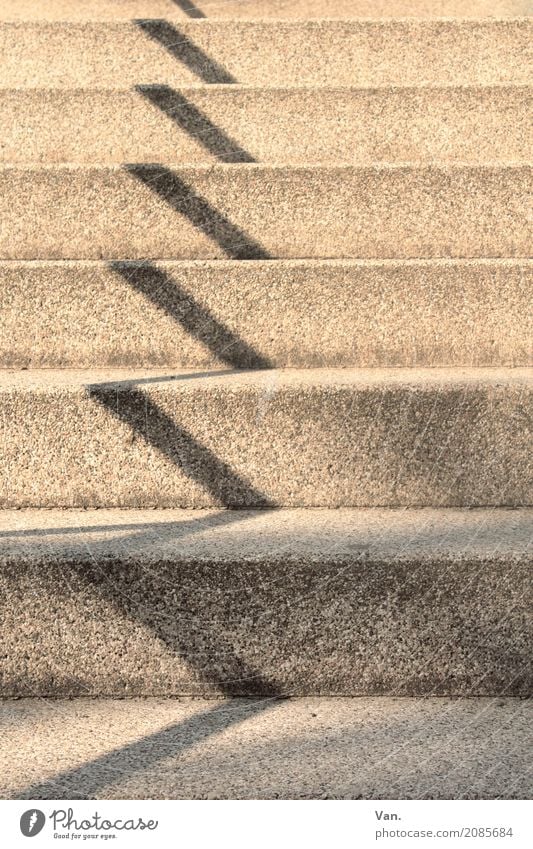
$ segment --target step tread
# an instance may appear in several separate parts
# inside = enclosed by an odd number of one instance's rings
[[[453,173],[467,171],[478,173],[498,171],[521,171],[528,174],[533,167],[533,162],[516,161],[473,163],[458,161],[451,163],[441,162],[421,163],[416,161],[384,162],[363,165],[341,164],[310,164],[290,165],[252,162],[238,163],[228,163],[222,162],[187,165],[171,161],[162,163],[143,162],[139,163],[107,163],[91,164],[71,162],[51,163],[0,163],[0,174],[35,172],[51,173],[76,172],[83,174],[99,173],[124,174],[126,169],[138,167],[153,173],[154,179],[158,177],[162,168],[166,167],[184,176],[227,175],[243,175],[247,172],[254,173],[280,175],[292,175],[321,174],[342,176],[367,172],[420,172],[424,174],[447,172]]]
[[[0,367],[39,368],[151,367],[156,368],[250,368],[268,364],[272,367],[363,367],[522,366],[533,364],[533,317],[529,308],[533,278],[532,260],[322,260],[121,262],[85,261],[0,261],[0,295],[4,333],[0,334]]]
[[[527,428],[533,394],[533,369],[326,369],[265,371],[87,370],[4,371],[0,375],[0,439],[4,448],[0,477],[1,507],[213,507],[285,507],[415,507],[520,506],[532,504],[530,447]]]
[[[528,745],[533,721],[533,702],[506,697],[454,699],[440,698],[318,698],[247,700],[155,699],[127,700],[93,699],[45,701],[39,698],[2,702],[0,720],[4,729],[0,794],[7,799],[162,799],[205,798],[256,799],[423,799],[525,799],[530,795],[530,769]],[[197,841],[204,844],[202,829],[197,823]],[[451,765],[450,752],[462,753]],[[32,746],[26,743],[31,732]]]
[[[365,17],[373,18],[406,16],[421,17],[490,17],[527,15],[530,10],[527,0],[332,0],[250,0],[118,0],[40,0],[37,5],[34,0],[0,0],[0,19],[53,19],[64,20],[87,19],[106,20],[136,18],[161,18],[181,20],[195,18],[333,18],[337,17],[350,18]]]
[[[463,258],[436,257],[434,258],[382,258],[336,258],[330,259],[294,258],[263,260],[202,259],[166,260],[126,259],[118,261],[127,267],[140,268],[153,264],[176,269],[225,269],[229,270],[246,269],[277,269],[290,268],[295,269],[344,268],[394,268],[398,267],[413,268],[470,268],[483,267],[510,268],[533,267],[533,259],[525,257]],[[88,268],[107,268],[108,264],[105,260],[95,259],[0,259],[0,268],[13,269],[60,268],[73,269],[77,267]]]
[[[527,367],[507,368],[443,368],[347,368],[275,369],[240,371],[215,370],[208,372],[199,372],[194,369],[167,370],[161,369],[27,369],[0,369],[0,392],[25,391],[53,392],[61,388],[78,394],[93,386],[101,389],[143,389],[163,390],[166,394],[195,393],[199,391],[237,391],[274,392],[295,389],[300,390],[351,388],[356,390],[368,387],[411,387],[431,391],[438,387],[471,386],[533,386],[533,369]]]
[[[217,563],[288,560],[312,563],[327,560],[384,560],[393,565],[401,561],[434,562],[472,560],[486,561],[522,558],[531,559],[533,540],[533,508],[433,509],[402,510],[380,509],[310,509],[242,510],[238,511],[167,509],[163,510],[105,509],[98,510],[54,509],[0,510],[0,562],[32,560],[60,562],[75,558],[92,563],[91,540],[98,545],[98,556],[103,568],[111,560],[151,562],[156,563],[162,559],[175,562],[204,560]]]

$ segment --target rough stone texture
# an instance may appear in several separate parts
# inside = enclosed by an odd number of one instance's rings
[[[528,479],[528,412],[530,377],[526,372],[320,372],[247,374],[167,375],[139,372],[44,372],[3,374],[2,401],[4,428],[4,490],[7,504],[97,504],[203,505],[213,503],[249,505],[273,501],[285,504],[337,504],[527,503],[530,498]],[[418,436],[421,421],[425,424],[423,439]]]
[[[267,371],[272,364],[522,364],[531,354],[525,261],[531,241],[526,218],[530,20],[211,22],[186,19],[220,15],[525,15],[523,2],[334,1],[208,2],[45,0],[41,4],[0,0],[0,17],[50,17],[38,24],[0,23],[2,162],[21,165],[0,170],[1,363],[50,365],[161,365],[165,371],[0,372],[0,505],[272,506],[323,505],[448,506],[447,510],[0,510],[0,696],[381,695],[381,700],[189,702],[22,702],[0,704],[1,793],[15,798],[184,796],[270,797],[525,796],[528,704],[507,697],[532,695],[532,510],[487,507],[532,505],[531,374],[522,369]],[[124,263],[149,257],[183,259],[230,258],[230,262]],[[498,701],[434,701],[432,695],[500,695]],[[252,367],[250,373],[171,371],[185,364],[197,368]],[[323,257],[396,258],[388,262],[326,262]],[[236,259],[272,260],[277,257],[318,261],[236,263]],[[420,702],[389,697],[423,694]],[[159,15],[173,20],[122,20]]]
[[[44,167],[4,167],[0,169],[0,257],[9,259],[128,258],[232,258],[236,259],[370,257],[384,258],[529,256],[533,230],[529,209],[529,166],[486,166],[278,167],[249,164],[220,164],[193,168],[138,165],[119,167],[62,166]]]
[[[153,367],[162,366],[206,368],[223,365],[244,368],[270,364],[280,367],[353,366],[524,366],[532,364],[533,317],[530,307],[533,285],[531,260],[296,261],[275,262],[206,261],[145,263],[84,261],[0,262],[0,363],[5,367]]]
[[[530,83],[529,49],[533,32],[533,22],[526,18],[494,20],[290,21],[156,21],[40,23],[0,23],[0,60],[3,87],[86,87],[129,88],[140,84],[239,83],[249,85],[324,85],[373,86],[437,84],[467,84]]]
[[[153,371],[25,371],[0,373],[0,441],[4,448],[0,475],[1,506],[157,506],[161,507],[250,506],[469,506],[533,504],[531,425],[533,377],[531,370],[341,369],[161,374]]]
[[[365,17],[374,18],[402,16],[439,17],[453,16],[464,17],[518,16],[531,14],[530,0],[73,0],[4,0],[0,0],[0,17],[5,20],[32,19],[45,20],[73,20],[80,19],[109,20],[139,18],[164,18],[169,19],[206,18],[332,18],[341,17],[350,18]]]
[[[4,129],[0,145],[0,159],[5,162],[90,163],[154,162],[180,164],[253,161],[280,164],[373,164],[381,162],[460,162],[483,163],[529,161],[531,146],[531,91],[524,86],[361,89],[301,88],[274,89],[216,85],[203,88],[195,87],[140,86],[132,91],[56,90],[0,90],[0,124]]]
[[[13,799],[129,799],[164,798],[369,799],[522,799],[530,796],[531,701],[510,698],[442,699],[409,699],[383,698],[203,701],[199,700],[92,700],[58,701],[28,700],[0,703],[0,720],[3,730],[0,796]]]
[[[250,694],[531,695],[531,550],[533,510],[497,510],[323,511],[7,511],[0,514],[0,596],[3,600],[1,692],[3,696]]]

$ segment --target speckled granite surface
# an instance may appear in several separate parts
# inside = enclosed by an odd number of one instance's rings
[[[6,20],[27,19],[65,20],[86,19],[104,20],[142,18],[192,19],[197,18],[302,18],[343,17],[350,18],[365,17],[372,18],[402,16],[427,17],[444,17],[449,16],[468,17],[517,16],[531,14],[530,0],[75,0],[39,0],[38,5],[32,0],[0,0],[0,16]]]
[[[526,86],[422,86],[409,88],[401,85],[385,88],[284,87],[280,88],[218,85],[173,88],[163,85],[139,85],[130,90],[72,89],[0,90],[0,122],[3,128],[0,162],[89,163],[157,162],[187,165],[218,162],[261,162],[281,165],[334,164],[371,165],[378,163],[427,162],[499,163],[529,161],[531,145],[530,116],[530,89]]]
[[[406,511],[369,510],[195,511],[23,511],[0,511],[0,594],[3,599],[1,684],[3,696],[277,694],[524,695],[531,694],[531,543],[533,527],[532,510],[428,510]]]
[[[0,0],[0,122],[10,128],[2,140],[0,232],[1,366],[54,365],[64,370],[0,372],[0,505],[63,506],[403,505],[436,509],[146,510],[0,510],[0,695],[26,698],[0,703],[0,793],[11,798],[424,798],[513,798],[526,796],[532,703],[515,697],[532,695],[531,640],[531,373],[521,369],[531,355],[525,259],[530,252],[527,98],[532,23],[522,0],[335,0],[233,0],[226,2]],[[65,696],[270,696],[257,700],[60,700]],[[186,293],[174,286],[186,265]],[[327,15],[361,20],[294,20]]]
[[[237,262],[236,261],[133,262],[72,261],[0,262],[0,288],[3,294],[0,360],[8,367],[148,367],[167,366],[203,369],[226,366],[248,368],[262,362],[282,367],[383,366],[526,366],[533,363],[533,316],[530,305],[533,282],[533,263],[529,260],[440,260],[332,261],[310,260]]]
[[[529,752],[531,747],[532,701],[505,698],[483,699],[360,699],[235,700],[230,702],[191,700],[88,700],[62,701],[27,700],[0,703],[0,724],[2,739],[0,795],[9,798],[62,799],[186,798],[283,799],[320,798],[455,799],[530,798]]]
[[[532,81],[528,58],[533,24],[528,18],[468,20],[454,19],[438,20],[343,21],[339,20],[275,21],[146,20],[90,22],[0,22],[0,57],[4,87],[88,87],[121,88],[153,83],[170,85],[215,83],[276,86],[293,85],[325,85],[372,86],[442,84],[523,84]]]
[[[105,370],[80,371],[66,370],[0,372],[0,438],[4,460],[0,468],[0,506],[187,507],[227,506],[231,507],[276,506],[304,507],[523,506],[533,502],[529,427],[533,376],[529,369],[326,369],[196,372]]]
[[[527,257],[530,251],[532,226],[528,218],[528,188],[532,171],[527,165],[476,166],[450,165],[445,166],[385,165],[370,167],[275,167],[246,163],[191,167],[127,164],[121,167],[71,166],[0,167],[0,210],[3,226],[0,236],[0,258],[9,259],[133,259],[150,257],[184,259],[232,258],[237,259],[316,258]]]

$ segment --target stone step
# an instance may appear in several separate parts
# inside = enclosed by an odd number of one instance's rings
[[[531,556],[532,510],[419,510],[109,511],[0,511],[0,586],[3,602],[2,697],[177,695],[499,695],[528,695],[531,691]]]
[[[508,19],[378,20],[261,21],[157,20],[50,22],[5,22],[0,24],[0,61],[3,87],[94,87],[125,88],[153,84],[175,86],[193,83],[213,83],[279,86],[295,84],[308,85],[375,86],[437,84],[461,84],[466,85],[524,83],[532,81],[528,52],[533,32],[533,22],[525,17]]]
[[[331,260],[231,261],[218,260],[185,262],[0,261],[0,299],[2,306],[0,357],[1,367],[57,368],[140,367],[214,368],[225,365],[236,368],[278,367],[499,366],[533,366],[533,320],[530,307],[533,267],[530,260]]]
[[[131,90],[0,90],[0,124],[3,128],[0,161],[8,163],[74,163],[173,162],[177,164],[207,164],[218,161],[287,164],[336,164],[373,165],[380,162],[462,162],[481,163],[529,161],[531,146],[530,130],[531,92],[527,86],[358,89],[348,88],[293,88],[275,89],[217,85],[208,87],[139,86]]]
[[[533,700],[505,696],[498,698],[399,698],[382,696],[353,698],[243,699],[32,699],[4,700],[0,705],[0,719],[4,733],[0,790],[3,799],[469,799],[527,799],[531,788],[528,748],[533,720]],[[202,844],[202,827],[198,824],[197,839]]]
[[[38,0],[0,0],[0,19],[9,20],[122,20],[140,18],[192,19],[209,18],[331,18],[436,17],[482,17],[524,16],[532,13],[528,0]]]
[[[0,507],[114,507],[238,507],[277,506],[298,507],[383,506],[387,507],[521,505],[533,504],[533,482],[530,428],[533,399],[532,369],[321,369],[315,370],[200,372],[93,370],[4,371],[0,375],[0,441],[4,449],[0,474]]]
[[[246,699],[70,699],[49,701],[41,699],[4,700],[0,705],[0,719],[4,732],[0,793],[4,799],[360,799],[528,799],[531,787],[529,749],[533,719],[533,701],[514,697],[476,698],[398,698],[382,696],[351,698]],[[202,829],[198,823],[197,840],[203,846]]]
[[[205,259],[214,258],[253,259],[296,258],[512,257],[529,256],[533,228],[527,212],[531,168],[525,165],[445,166],[390,165],[371,167],[274,167],[255,164],[222,164],[192,167],[133,164],[121,167],[71,166],[3,166],[0,170],[0,258],[7,259],[165,259]]]

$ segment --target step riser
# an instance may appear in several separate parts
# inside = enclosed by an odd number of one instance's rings
[[[496,509],[533,505],[530,426],[533,415],[533,378],[525,369],[381,369],[376,366],[521,364],[531,358],[527,265],[532,235],[526,216],[530,20],[204,21],[203,3],[155,1],[145,15],[173,13],[173,20],[119,20],[120,15],[143,15],[145,0],[81,2],[74,15],[103,15],[98,22],[0,23],[0,125],[9,126],[0,159],[0,293],[2,316],[0,364],[61,367],[62,371],[0,372],[0,596],[3,600],[1,697],[381,695],[528,696],[531,692],[531,561],[524,529],[532,511]],[[325,0],[274,1],[268,14],[325,14]],[[340,0],[328,13],[383,14],[386,5]],[[71,0],[46,0],[39,14],[68,15]],[[434,15],[443,5],[405,0],[406,9]],[[185,510],[81,510],[67,519],[62,508],[192,508]],[[504,1],[490,11],[513,12],[523,5]],[[221,14],[236,14],[245,5],[235,0]],[[259,14],[264,4],[253,1],[244,14]],[[341,507],[403,509],[343,511]],[[312,365],[356,368],[311,370]],[[282,364],[305,369],[275,371]]]
[[[66,20],[84,19],[103,20],[122,20],[138,18],[164,18],[181,20],[195,18],[306,18],[365,17],[370,18],[415,16],[426,17],[458,17],[517,16],[530,14],[529,0],[333,0],[245,0],[158,0],[77,0],[75,4],[65,4],[65,0],[40,0],[37,5],[34,0],[2,0],[2,17],[6,20]]]
[[[197,507],[215,505],[235,507],[275,505],[296,506],[446,506],[523,505],[533,503],[529,425],[533,401],[531,380],[526,371],[466,372],[463,380],[446,371],[380,372],[371,371],[346,373],[272,372],[163,378],[140,373],[136,381],[117,383],[127,377],[114,373],[24,372],[4,380],[0,400],[3,464],[0,470],[1,506],[122,506]]]
[[[146,511],[0,511],[0,591],[4,601],[2,685],[3,696],[133,695],[382,694],[528,694],[532,685],[529,657],[531,622],[530,542],[533,510],[398,510]]]
[[[0,155],[2,162],[78,163],[169,162],[176,164],[206,164],[218,161],[288,164],[339,164],[369,165],[378,162],[428,162],[432,160],[483,163],[528,160],[530,149],[530,95],[527,88],[352,90],[246,90],[230,87],[173,89],[163,86],[144,86],[135,91],[0,91],[0,126],[5,127]]]
[[[527,83],[529,79],[528,56],[532,27],[526,19],[503,21],[430,21],[346,22],[338,21],[292,22],[133,21],[121,23],[0,23],[0,59],[3,87],[82,86],[128,88],[141,84],[234,83],[275,86],[290,84],[376,86],[390,85]]]
[[[8,259],[49,259],[228,258],[239,259],[357,257],[529,256],[531,242],[526,189],[530,171],[526,166],[498,167],[271,168],[264,166],[220,165],[212,169],[133,165],[122,168],[60,167],[44,168],[3,167],[0,171],[1,220],[0,257]]]
[[[327,558],[310,564],[293,562],[290,556],[282,561],[178,564],[161,561],[148,570],[143,564],[99,560],[100,545],[97,541],[89,548],[93,557],[67,563],[25,563],[22,558],[0,567],[0,580],[4,605],[1,685],[2,697],[197,695],[379,695],[527,695],[531,693],[530,634],[525,626],[531,606],[531,565],[525,560],[509,563],[495,555],[482,562],[395,563],[364,558],[364,563]]]
[[[533,285],[531,261],[328,262],[238,263],[217,261],[210,263],[49,263],[0,262],[0,301],[2,305],[2,333],[0,337],[0,364],[4,367],[153,367],[162,366],[204,368],[223,365],[244,369],[268,363],[278,367],[377,366],[487,366],[532,364],[533,331],[530,304]]]

